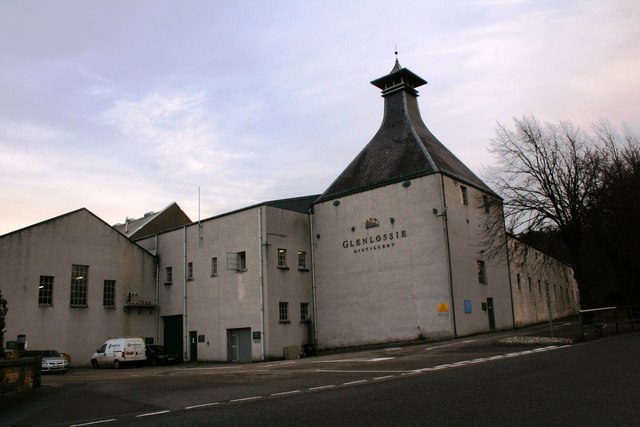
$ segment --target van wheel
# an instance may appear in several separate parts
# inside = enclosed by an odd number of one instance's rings
[[[96,359],[92,359],[91,362],[92,367],[97,369],[98,367],[99,369],[99,365]]]
[[[120,368],[120,364],[119,360],[115,360],[114,363],[114,367],[115,369],[119,369]]]

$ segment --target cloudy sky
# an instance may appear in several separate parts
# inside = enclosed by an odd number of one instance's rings
[[[420,109],[429,129],[476,173],[494,160],[486,150],[499,122],[510,126],[513,118],[532,114],[542,121],[570,120],[586,130],[602,118],[640,130],[640,3],[636,0],[579,1],[509,0],[459,1],[205,0],[166,1],[158,0],[1,0],[0,9],[0,235],[85,206],[110,224],[162,209],[175,200],[194,221],[198,218],[198,187],[200,192],[202,219],[263,201],[322,193],[374,135],[382,119],[383,99],[370,81],[388,73],[394,65],[396,45],[401,64],[430,82],[420,89]]]

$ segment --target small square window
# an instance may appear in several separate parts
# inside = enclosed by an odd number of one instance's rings
[[[234,270],[239,272],[243,272],[247,270],[246,267],[246,252],[227,252],[227,270]]]
[[[282,322],[287,322],[289,321],[288,316],[288,302],[280,302],[279,305],[279,321]]]

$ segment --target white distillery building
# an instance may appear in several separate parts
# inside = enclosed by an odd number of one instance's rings
[[[371,82],[383,92],[384,114],[380,130],[323,194],[266,202],[193,223],[174,203],[159,213],[111,227],[84,209],[0,237],[0,288],[8,302],[7,341],[26,334],[31,349],[54,348],[71,354],[76,364],[88,364],[91,353],[105,339],[117,336],[140,336],[182,354],[185,361],[219,361],[246,362],[297,356],[301,348],[327,349],[421,339],[442,339],[522,326],[576,313],[579,299],[570,267],[556,261],[540,263],[551,258],[531,248],[527,253],[514,249],[525,244],[501,231],[497,237],[505,242],[501,256],[489,257],[483,246],[487,215],[501,213],[501,199],[429,132],[420,115],[416,89],[427,82],[397,62],[389,74]]]

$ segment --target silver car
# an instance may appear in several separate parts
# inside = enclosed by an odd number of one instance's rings
[[[58,351],[54,350],[45,350],[41,352],[42,356],[42,372],[67,372],[69,368],[69,364],[68,360],[61,355]]]

